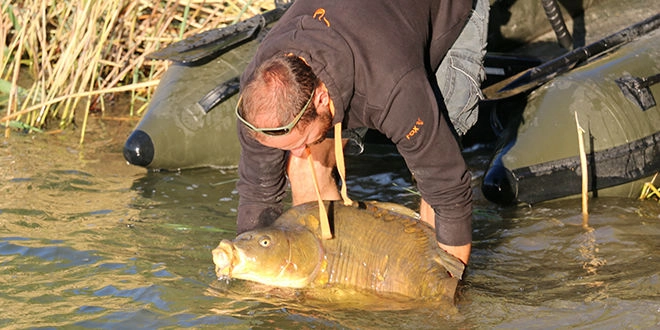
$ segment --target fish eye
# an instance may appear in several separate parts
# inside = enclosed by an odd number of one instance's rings
[[[266,236],[264,236],[259,239],[259,244],[263,247],[265,248],[270,246],[271,245],[271,241],[270,237]]]

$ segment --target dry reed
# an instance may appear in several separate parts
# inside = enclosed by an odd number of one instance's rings
[[[80,143],[84,141],[86,122],[90,113],[105,113],[108,101],[118,93],[130,93],[130,106],[121,116],[140,116],[160,77],[167,68],[167,61],[151,61],[144,56],[171,43],[206,30],[227,26],[274,7],[274,1],[256,0],[180,0],[148,1],[110,0],[106,1],[80,0],[51,1],[45,0],[25,0],[14,4],[3,0],[0,17],[0,42],[4,47],[0,57],[0,122],[5,128],[5,137],[13,127],[30,130],[65,128],[74,123],[81,126]],[[82,123],[74,122],[81,117]]]

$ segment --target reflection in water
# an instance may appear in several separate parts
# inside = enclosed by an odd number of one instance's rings
[[[474,247],[472,257],[455,311],[441,310],[427,306],[395,311],[364,311],[357,309],[335,309],[303,299],[300,295],[284,296],[245,287],[246,283],[218,281],[215,277],[210,252],[222,238],[234,238],[237,195],[234,189],[237,172],[203,169],[178,172],[149,172],[125,164],[119,150],[85,151],[85,158],[65,143],[50,137],[14,137],[0,147],[0,234],[0,327],[13,328],[68,327],[91,328],[338,328],[548,328],[567,327],[590,328],[652,328],[660,326],[660,270],[657,252],[660,248],[660,205],[654,201],[600,198],[591,200],[590,232],[581,228],[580,201],[570,200],[509,209],[496,207],[480,197],[478,186],[487,158],[477,149],[466,154],[475,175]],[[349,192],[358,199],[376,199],[396,202],[415,208],[419,200],[403,162],[391,149],[378,147],[348,163]]]

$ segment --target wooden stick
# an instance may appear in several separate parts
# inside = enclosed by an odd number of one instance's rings
[[[582,225],[584,228],[588,228],[588,217],[589,219],[588,210],[588,172],[586,156],[584,143],[583,136],[584,131],[579,123],[578,116],[577,112],[575,112],[575,118],[578,135],[578,139],[579,147],[581,168],[582,184]]]

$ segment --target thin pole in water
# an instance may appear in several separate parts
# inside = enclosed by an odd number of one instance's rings
[[[581,166],[582,188],[582,225],[585,229],[589,227],[588,222],[589,215],[588,214],[588,172],[586,156],[583,135],[585,131],[582,128],[579,123],[578,116],[577,112],[575,112],[575,118],[578,135],[578,140]]]

